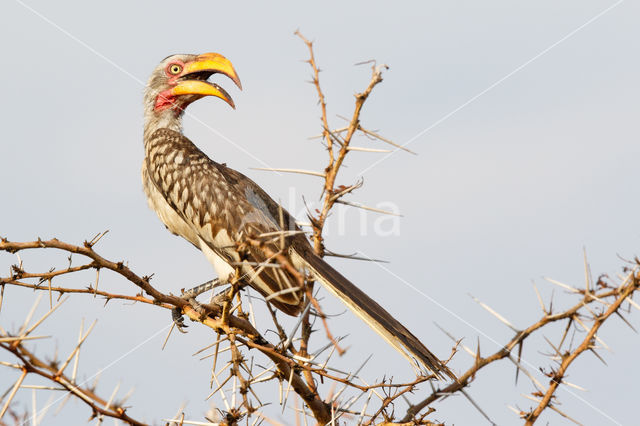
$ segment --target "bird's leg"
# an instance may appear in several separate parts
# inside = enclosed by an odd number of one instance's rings
[[[192,288],[186,291],[183,291],[181,297],[190,303],[190,304],[196,311],[201,312],[202,310],[198,302],[195,300],[197,296],[220,285],[220,280],[217,278],[208,281]],[[188,327],[184,322],[181,308],[175,307],[172,310],[172,318],[174,323],[180,332],[185,333],[187,332],[183,329]]]
[[[215,278],[192,288],[182,293],[181,297],[186,298],[195,298],[199,295],[221,285],[219,278]]]
[[[233,303],[233,299],[236,294],[241,287],[239,283],[240,277],[240,272],[237,267],[235,270],[235,276],[229,278],[230,287],[226,297],[228,297],[223,306],[223,310],[221,318],[222,323],[226,325]]]

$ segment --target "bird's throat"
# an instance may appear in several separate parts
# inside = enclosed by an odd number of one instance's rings
[[[144,140],[147,141],[155,131],[164,128],[176,131],[182,133],[182,116],[185,110],[178,108],[173,108],[169,107],[164,109],[148,108],[145,113],[144,136]]]

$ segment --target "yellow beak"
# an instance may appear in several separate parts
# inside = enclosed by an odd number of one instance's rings
[[[233,108],[235,108],[234,102],[226,91],[216,84],[208,82],[202,79],[189,79],[189,74],[206,73],[220,73],[225,75],[235,82],[238,88],[242,89],[240,80],[230,61],[220,54],[214,53],[206,53],[198,56],[192,61],[185,64],[181,78],[171,91],[171,95],[184,95],[189,94],[205,96],[215,96],[225,101]]]

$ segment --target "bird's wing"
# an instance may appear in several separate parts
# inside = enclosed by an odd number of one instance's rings
[[[237,243],[244,242],[246,237],[258,237],[267,234],[273,236],[265,244],[274,253],[281,251],[279,232],[285,230],[298,230],[292,217],[274,201],[256,184],[244,175],[211,160],[187,138],[180,133],[167,129],[159,129],[149,139],[145,145],[147,175],[171,209],[175,211],[190,229],[184,230],[166,223],[171,231],[185,237],[197,246],[204,244],[227,263],[238,266],[246,281],[265,296],[278,294],[270,300],[277,307],[287,313],[294,315],[299,312],[303,299],[303,292],[295,289],[298,285],[294,277],[278,266],[274,259],[269,259],[259,247],[250,246],[238,251]],[[268,263],[273,263],[271,267],[263,266]]]
[[[212,161],[189,140],[181,134],[167,129],[162,129],[155,132],[147,143],[147,165],[149,176],[161,190],[167,201],[212,249],[234,263],[242,260],[233,243],[242,241],[246,236],[258,235],[285,230],[297,230],[294,219],[252,180],[238,172]],[[455,375],[426,348],[419,339],[376,302],[314,253],[305,236],[297,234],[288,239],[292,263],[307,268],[330,291],[397,350],[415,364],[413,357],[440,378],[443,373],[455,380]],[[264,268],[250,284],[267,296],[293,288],[296,279],[277,275],[287,273],[281,268]],[[298,312],[302,304],[303,292],[290,292],[271,300],[283,311],[294,314]],[[264,263],[269,260],[261,249],[252,247],[246,259],[252,262]],[[281,247],[271,242],[270,251],[278,251]]]

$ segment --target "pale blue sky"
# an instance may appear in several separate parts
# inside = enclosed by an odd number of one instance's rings
[[[479,335],[483,354],[496,351],[513,334],[469,298],[471,292],[522,328],[541,317],[531,282],[535,281],[548,301],[552,287],[541,279],[544,275],[576,286],[583,284],[583,247],[587,251],[594,275],[619,273],[623,258],[639,255],[638,198],[638,51],[640,7],[631,1],[437,2],[399,5],[386,2],[261,3],[239,5],[227,2],[60,2],[7,0],[1,3],[3,54],[1,58],[3,141],[0,145],[0,235],[16,240],[56,237],[78,243],[107,228],[111,231],[98,248],[105,257],[125,260],[140,274],[155,273],[154,284],[169,292],[209,279],[213,271],[202,255],[187,243],[169,234],[145,204],[139,174],[142,152],[142,84],[159,61],[171,53],[220,52],[232,60],[242,80],[244,92],[219,79],[235,100],[237,111],[211,98],[195,104],[185,122],[185,133],[211,156],[259,181],[273,197],[301,208],[301,196],[316,201],[320,187],[319,179],[254,171],[251,167],[295,167],[322,170],[326,159],[318,142],[306,139],[320,132],[315,92],[308,83],[307,49],[292,33],[298,28],[315,43],[333,126],[343,125],[337,114],[350,114],[354,94],[368,83],[369,68],[352,64],[372,58],[391,66],[363,112],[363,124],[413,149],[420,155],[356,153],[350,157],[338,183],[351,184],[362,174],[366,185],[350,199],[367,204],[393,202],[403,215],[397,235],[383,237],[371,232],[378,215],[367,215],[368,233],[360,233],[359,212],[346,211],[347,235],[329,234],[328,247],[336,252],[359,252],[391,262],[383,265],[336,260],[331,262],[398,317],[441,357],[447,357],[452,343],[432,324],[435,320],[474,348]],[[153,422],[173,415],[182,401],[188,401],[187,412],[196,419],[207,409],[209,363],[190,357],[211,335],[195,326],[188,335],[173,336],[168,348],[161,353],[162,333],[103,372],[99,390],[107,396],[119,380],[124,390],[135,385],[131,414]],[[585,424],[631,424],[636,420],[639,338],[615,318],[600,335],[614,352],[599,351],[609,364],[606,368],[589,353],[571,367],[569,379],[590,391],[560,390],[561,409]],[[143,307],[74,298],[49,325],[48,332],[62,336],[56,345],[62,355],[72,348],[80,318],[99,320],[81,361],[81,370],[87,378],[166,326],[169,313]],[[404,381],[413,373],[406,362],[349,313],[332,320],[333,329],[349,335],[350,353],[338,363],[348,369],[375,351],[363,374],[369,382],[386,374]],[[532,391],[526,379],[514,386],[514,367],[504,363],[483,371],[468,391],[498,424],[520,424],[507,405],[529,408],[532,403],[519,395]],[[466,401],[456,396],[437,406],[437,418],[451,424],[483,424],[484,418]],[[8,288],[0,320],[5,329],[19,323],[33,295]],[[44,425],[86,419],[88,410],[77,402],[60,417],[49,416]],[[525,346],[525,359],[534,366],[549,364],[533,347],[549,352],[541,337]],[[40,257],[30,254],[23,259],[42,268],[64,264],[64,256]],[[104,272],[100,286],[120,291],[131,289],[124,281]],[[451,365],[459,372],[471,365],[472,359],[461,351]],[[328,312],[337,313],[344,309],[328,295],[323,302]],[[567,422],[551,412],[541,419],[555,425]],[[556,290],[556,303],[565,306],[574,300]],[[0,376],[0,392],[13,382],[4,372]],[[55,347],[54,342],[37,345],[43,354]],[[85,285],[95,278],[90,273],[74,284]],[[274,417],[286,422],[290,418],[273,408]],[[15,261],[2,254],[0,268]],[[20,400],[30,405],[30,393]]]

